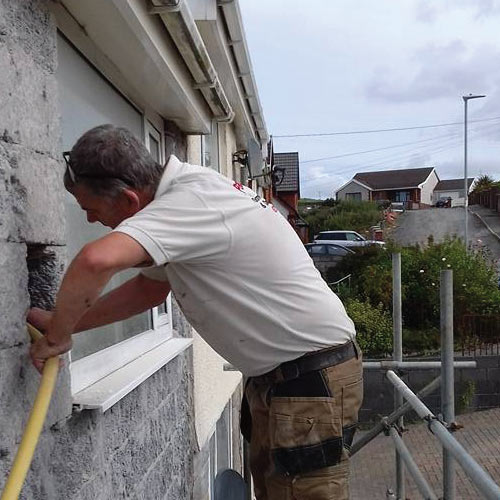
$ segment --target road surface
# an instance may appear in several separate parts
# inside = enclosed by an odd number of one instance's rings
[[[456,208],[435,208],[407,211],[399,216],[395,227],[390,233],[390,238],[400,245],[411,245],[415,243],[426,244],[431,234],[436,242],[442,242],[446,236],[454,236],[463,237],[464,231],[464,210],[460,207]],[[500,242],[475,215],[469,213],[468,220],[469,245],[487,247],[491,255],[491,261],[497,261],[500,257]],[[500,219],[499,214],[482,214],[484,219],[488,217],[494,217]]]

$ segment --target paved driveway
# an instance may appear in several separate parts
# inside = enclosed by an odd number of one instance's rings
[[[384,435],[380,435],[355,455],[352,460],[351,485],[351,500],[385,500],[387,487],[392,487],[395,491],[395,468],[394,449],[391,438]],[[486,469],[495,482],[500,485],[500,409],[495,409],[458,416],[457,420],[464,427],[453,434],[481,466]],[[426,424],[409,425],[409,431],[404,433],[404,439],[419,467],[438,497],[442,497],[442,452],[438,441],[429,431]],[[458,464],[457,463],[456,499],[473,500],[482,498]],[[406,498],[413,500],[422,498],[415,486],[413,481],[406,473]]]
[[[454,236],[463,237],[464,227],[464,210],[460,207],[455,208],[443,209],[434,208],[419,210],[407,211],[398,217],[396,226],[391,232],[389,236],[401,245],[410,245],[416,243],[425,244],[431,234],[436,242],[441,242],[447,236]],[[490,250],[492,261],[500,259],[500,243],[477,217],[469,212],[468,219],[469,244],[485,246]],[[500,219],[497,213],[493,216]],[[476,211],[476,206],[471,208]]]

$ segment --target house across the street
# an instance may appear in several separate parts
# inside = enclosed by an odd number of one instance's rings
[[[458,179],[453,179],[441,180],[436,186],[434,190],[433,200],[433,204],[444,198],[452,198],[452,206],[464,206],[464,178],[460,178]],[[468,178],[468,190],[469,194],[474,181],[474,178]]]
[[[464,179],[450,179],[441,181],[434,167],[418,168],[357,173],[352,179],[336,191],[336,200],[403,202],[406,209],[416,209],[434,205],[440,198],[452,198],[452,206],[459,206],[464,204]],[[469,192],[474,180],[469,177]]]
[[[308,225],[300,216],[298,212],[298,201],[300,197],[299,158],[298,152],[283,152],[279,153],[273,153],[273,161],[276,174],[273,178],[273,196],[272,203],[278,210],[289,222],[295,230],[303,243],[307,243],[308,239]]]
[[[425,168],[418,168],[357,173],[350,181],[339,189],[336,194],[338,200],[380,201],[387,200],[391,202],[404,202],[407,208],[419,208],[421,204],[431,206],[433,190],[440,180],[432,166]]]

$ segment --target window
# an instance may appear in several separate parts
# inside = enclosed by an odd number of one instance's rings
[[[363,238],[355,233],[346,233],[346,239],[349,241],[363,241]]]
[[[162,137],[159,131],[146,119],[145,134],[145,144],[155,161],[162,165],[166,160],[164,157],[162,143]],[[153,326],[156,328],[171,324],[171,296],[169,293],[167,300],[159,306],[153,310]]]
[[[232,418],[232,403],[230,399],[223,411],[221,416],[217,422],[215,431],[211,437],[209,443],[209,483],[210,499],[214,500],[215,483],[215,479],[218,473],[233,467],[232,443],[233,445],[232,434],[233,423]]]
[[[349,252],[348,250],[338,247],[332,245],[328,245],[327,247],[329,256],[330,255],[339,256],[344,256],[348,254]]]
[[[151,153],[160,163],[164,161],[162,135],[140,111],[118,91],[93,67],[79,53],[62,35],[57,38],[59,63],[56,76],[58,82],[62,127],[62,151],[70,149],[82,133],[99,124],[110,123],[127,128],[145,143]],[[73,395],[83,393],[87,388],[121,368],[161,345],[172,336],[170,297],[162,306],[135,316],[127,320],[76,335],[71,353],[71,382]],[[109,230],[97,223],[89,224],[83,212],[71,194],[65,193],[67,231],[68,259],[73,258],[83,245],[106,234]],[[104,291],[117,287],[138,273],[134,270],[127,270],[115,276]],[[135,374],[135,381],[127,381],[127,391],[122,387],[113,389],[121,394],[114,402],[138,385],[148,370],[142,369],[142,374]],[[160,359],[157,354],[153,364],[158,369],[165,358]],[[106,404],[94,407],[104,409],[110,406],[109,397]],[[162,120],[155,117],[154,121],[161,124]]]
[[[218,125],[214,120],[211,125],[211,133],[206,135],[201,135],[201,161],[203,166],[211,168],[218,172],[220,171],[219,162]]]
[[[345,195],[345,199],[351,201],[360,201],[362,200],[362,196],[361,192],[356,192],[354,193],[346,193]]]
[[[410,201],[410,192],[408,191],[396,191],[395,194],[395,199],[393,199],[397,202],[401,202]]]
[[[326,233],[320,233],[318,239],[321,240],[346,240],[346,234],[342,232],[336,232],[334,233],[328,232]]]
[[[311,245],[313,246],[309,247],[310,253],[312,255],[325,255],[326,253],[326,249],[325,245]]]

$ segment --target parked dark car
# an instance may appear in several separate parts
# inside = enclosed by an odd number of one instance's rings
[[[451,206],[452,198],[450,197],[446,198],[441,198],[435,203],[436,208],[450,208]]]
[[[347,255],[356,253],[354,251],[341,245],[326,243],[309,243],[304,246],[311,257],[315,266],[324,277],[328,269],[334,267]]]
[[[325,244],[319,243],[310,243],[305,245],[307,252],[312,256],[317,256],[321,255],[323,256],[327,255],[334,256],[340,256],[342,257],[349,254],[353,254],[354,252],[348,248],[344,246],[330,243]]]

